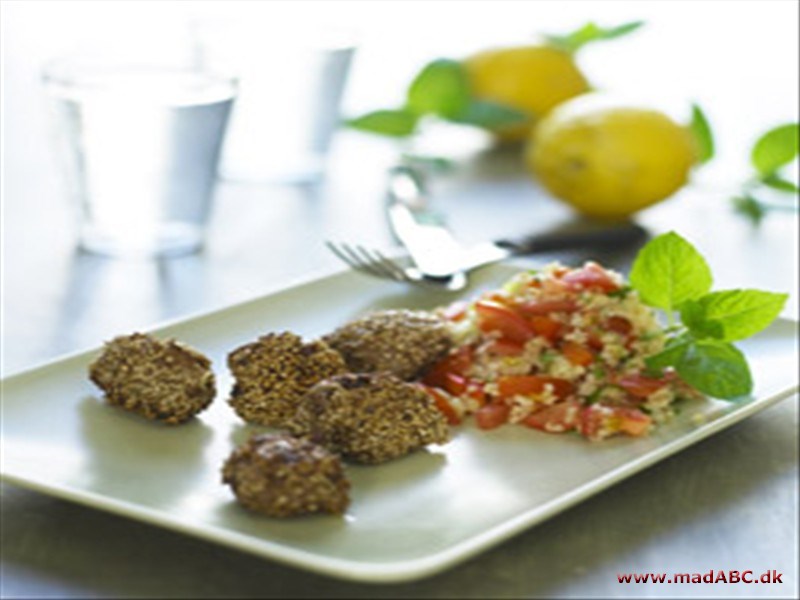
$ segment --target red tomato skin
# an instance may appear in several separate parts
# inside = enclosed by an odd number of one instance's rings
[[[632,332],[633,326],[629,320],[623,317],[614,315],[608,318],[606,322],[606,327],[610,330],[625,336],[629,335]]]
[[[475,414],[476,423],[479,428],[485,430],[494,429],[508,422],[510,411],[510,406],[500,403],[491,403],[480,408]]]
[[[614,280],[608,272],[595,262],[587,262],[582,268],[569,272],[560,279],[568,288],[574,291],[590,290],[607,293],[619,289],[619,285]]]
[[[502,339],[494,340],[486,347],[488,352],[499,356],[517,356],[523,353],[525,348],[524,344],[500,338]]]
[[[575,401],[565,401],[548,406],[532,414],[522,421],[525,426],[552,433],[559,433],[574,430],[578,423],[581,410],[581,406],[579,402]]]
[[[432,398],[437,408],[444,416],[449,425],[458,425],[463,421],[460,415],[455,409],[447,398],[440,390],[424,385],[422,385],[423,390]]]
[[[499,331],[504,339],[519,343],[524,343],[535,336],[536,332],[530,324],[521,316],[508,307],[492,300],[481,300],[474,303],[478,318],[478,327],[484,332]]]
[[[545,386],[549,384],[553,386],[554,393],[561,398],[565,398],[574,393],[574,386],[568,380],[553,377],[533,375],[522,375],[518,376],[504,376],[497,379],[498,396],[502,398],[509,397],[516,395],[530,395],[542,393],[545,389]]]
[[[624,389],[631,395],[640,399],[645,399],[650,395],[668,385],[669,381],[663,378],[653,378],[638,374],[628,374],[620,377],[616,379],[615,383]]]
[[[568,313],[575,312],[578,306],[574,299],[560,299],[558,300],[536,300],[518,305],[518,309],[524,314],[528,316],[539,315],[548,315],[555,312],[563,312]]]
[[[541,315],[535,315],[530,318],[531,325],[536,334],[545,338],[551,341],[557,341],[561,336],[563,328],[561,323],[549,317]]]
[[[431,367],[422,378],[422,382],[428,385],[441,388],[446,388],[447,378],[448,373],[463,376],[469,371],[473,361],[473,354],[471,348],[466,346],[458,349],[455,353],[449,354]]]
[[[593,352],[584,346],[575,342],[569,341],[565,341],[561,346],[561,351],[564,356],[571,364],[579,366],[587,366],[594,362],[595,356]]]

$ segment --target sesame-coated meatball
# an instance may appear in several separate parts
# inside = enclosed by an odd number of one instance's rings
[[[243,346],[231,352],[228,357],[228,366],[236,379],[229,402],[237,414],[247,422],[267,426],[292,429],[292,421],[301,398],[309,388],[322,379],[345,372],[347,368],[341,355],[320,340],[304,344],[300,337],[290,332],[272,333],[261,337],[255,342]]]
[[[89,365],[89,378],[103,391],[108,402],[141,415],[148,419],[162,421],[168,424],[183,423],[206,408],[212,401],[215,394],[215,382],[209,359],[196,351],[174,340],[160,341],[149,335],[135,333],[128,336],[120,336],[105,344],[102,354]]]
[[[427,445],[445,443],[449,438],[448,424],[427,393],[416,385],[404,382],[395,376],[386,372],[369,374],[346,374],[330,378],[315,385],[304,398],[300,410],[300,420],[308,425],[307,437],[350,460],[363,463],[380,463],[402,456]]]
[[[234,451],[226,461],[222,470],[223,482],[230,485],[238,501],[248,509],[274,517],[287,517],[315,513],[343,514],[349,504],[348,493],[350,486],[339,457],[322,447],[307,440],[302,440],[285,435],[262,434],[252,436],[244,445]]]
[[[388,371],[405,380],[411,380],[415,378],[448,352],[453,343],[445,322],[437,316],[428,312],[403,310],[387,310],[373,313],[343,326],[323,338],[332,347],[340,352],[352,372],[371,372]]]

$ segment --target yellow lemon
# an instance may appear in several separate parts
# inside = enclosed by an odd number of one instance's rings
[[[608,219],[622,218],[671,196],[687,182],[691,168],[697,161],[696,141],[689,131],[659,111],[642,108],[607,106],[593,102],[591,95],[564,103],[538,124],[526,148],[525,159],[528,167],[547,190],[585,215]]]
[[[530,121],[525,124],[507,127],[495,132],[502,141],[519,141],[526,138],[535,120],[541,118],[557,105],[566,100],[590,90],[588,82],[568,53],[554,47],[542,46],[515,46],[504,48],[487,50],[474,55],[464,61],[473,96],[481,100],[492,101],[513,107],[530,115]]]

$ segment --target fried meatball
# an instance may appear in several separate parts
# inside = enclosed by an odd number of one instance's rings
[[[349,504],[350,485],[339,458],[323,447],[306,440],[301,440],[287,435],[262,434],[252,436],[245,444],[233,452],[222,467],[223,483],[230,485],[238,501],[248,509],[274,517],[285,517],[316,513],[343,514]]]
[[[373,372],[388,371],[405,380],[413,380],[448,352],[453,343],[445,322],[435,315],[421,311],[397,310],[387,310],[373,313],[343,326],[323,338],[332,347],[340,352],[352,372]]]
[[[231,352],[228,357],[228,366],[236,379],[229,402],[237,414],[246,421],[255,424],[281,428],[292,428],[292,420],[302,396],[319,380],[348,371],[340,354],[321,341],[304,343],[300,337],[290,332],[277,334],[273,333],[261,337],[255,342],[243,346]]]
[[[162,421],[168,424],[183,423],[206,408],[213,400],[215,393],[215,382],[210,360],[195,350],[174,340],[161,341],[149,335],[135,333],[128,336],[120,336],[105,344],[102,354],[89,365],[89,378],[103,391],[108,402],[139,414],[148,419]]]
[[[447,422],[427,393],[414,384],[404,382],[392,374],[391,373],[347,374],[330,378],[315,385],[305,396],[297,419],[307,424],[307,437],[352,461],[371,464],[384,462],[402,456],[431,443],[443,444],[450,439]]]

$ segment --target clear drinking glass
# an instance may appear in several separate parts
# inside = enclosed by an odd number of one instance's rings
[[[221,68],[236,73],[240,81],[240,90],[223,150],[220,173],[225,179],[249,181],[309,182],[319,178],[324,172],[325,158],[340,117],[340,104],[355,49],[352,32],[329,30],[305,30],[265,23],[262,18],[248,23],[237,21],[194,22],[192,26],[197,63],[206,68]]]
[[[211,204],[222,141],[237,88],[236,80],[230,76],[200,69],[166,64],[107,63],[99,59],[74,57],[54,61],[45,66],[43,80],[49,95],[64,162],[67,187],[80,211],[80,244],[87,250],[110,255],[160,256],[190,253],[201,247]]]

